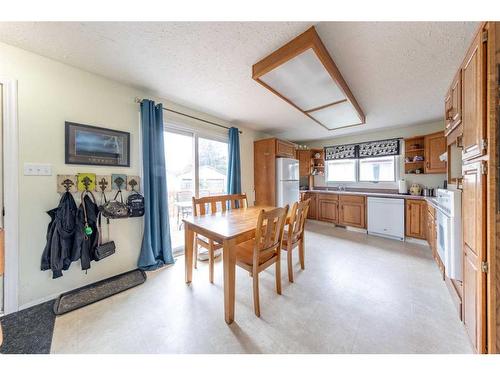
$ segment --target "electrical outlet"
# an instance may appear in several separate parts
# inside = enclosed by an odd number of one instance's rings
[[[41,164],[29,163],[25,163],[24,166],[24,175],[27,176],[51,176],[52,174],[52,168],[51,164]]]

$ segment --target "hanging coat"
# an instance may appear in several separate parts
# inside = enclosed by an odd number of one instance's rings
[[[86,270],[90,268],[90,262],[95,259],[95,251],[98,245],[98,236],[97,219],[99,211],[98,207],[88,195],[85,195],[78,209],[76,217],[76,231],[73,251],[71,255],[72,260],[75,261],[81,258],[81,266],[82,270]],[[88,225],[92,228],[92,235],[85,235],[85,215],[83,207],[83,204],[85,204]]]
[[[71,193],[65,192],[61,198],[58,207],[46,212],[51,218],[47,231],[47,242],[42,254],[41,267],[42,270],[52,270],[54,279],[62,276],[62,270],[67,270],[71,262],[71,253],[74,246],[75,230],[77,207],[73,197]]]

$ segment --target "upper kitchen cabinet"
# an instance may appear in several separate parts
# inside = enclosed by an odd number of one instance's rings
[[[306,177],[310,175],[311,171],[311,150],[297,150],[296,156],[299,161],[299,173],[300,177]]]
[[[445,99],[445,136],[447,136],[461,124],[462,118],[462,70],[459,70],[455,76]]]
[[[463,143],[462,160],[468,160],[486,154],[486,122],[484,117],[486,101],[485,80],[486,71],[485,66],[486,59],[485,46],[486,36],[485,31],[480,30],[476,36],[466,56],[462,69],[462,103]]]
[[[440,155],[447,152],[447,148],[446,139],[443,132],[438,132],[424,136],[424,152],[425,156],[424,173],[430,174],[435,173],[447,173],[447,166],[446,161],[440,161]]]
[[[292,143],[284,140],[277,139],[275,140],[276,146],[276,156],[279,157],[291,158],[295,158],[295,150],[296,146]]]

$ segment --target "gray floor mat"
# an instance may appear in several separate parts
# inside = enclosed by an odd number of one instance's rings
[[[0,353],[5,354],[46,354],[50,353],[55,320],[55,316],[53,310],[53,300],[0,318],[2,326],[4,338],[4,342],[0,348]]]
[[[144,271],[137,269],[136,270],[130,271],[74,290],[63,294],[58,298],[54,304],[54,312],[57,316],[88,305],[96,302],[141,284],[145,282],[147,278]]]

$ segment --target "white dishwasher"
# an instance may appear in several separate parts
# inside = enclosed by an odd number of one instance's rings
[[[368,197],[368,234],[377,235],[404,241],[404,199],[390,198]]]

